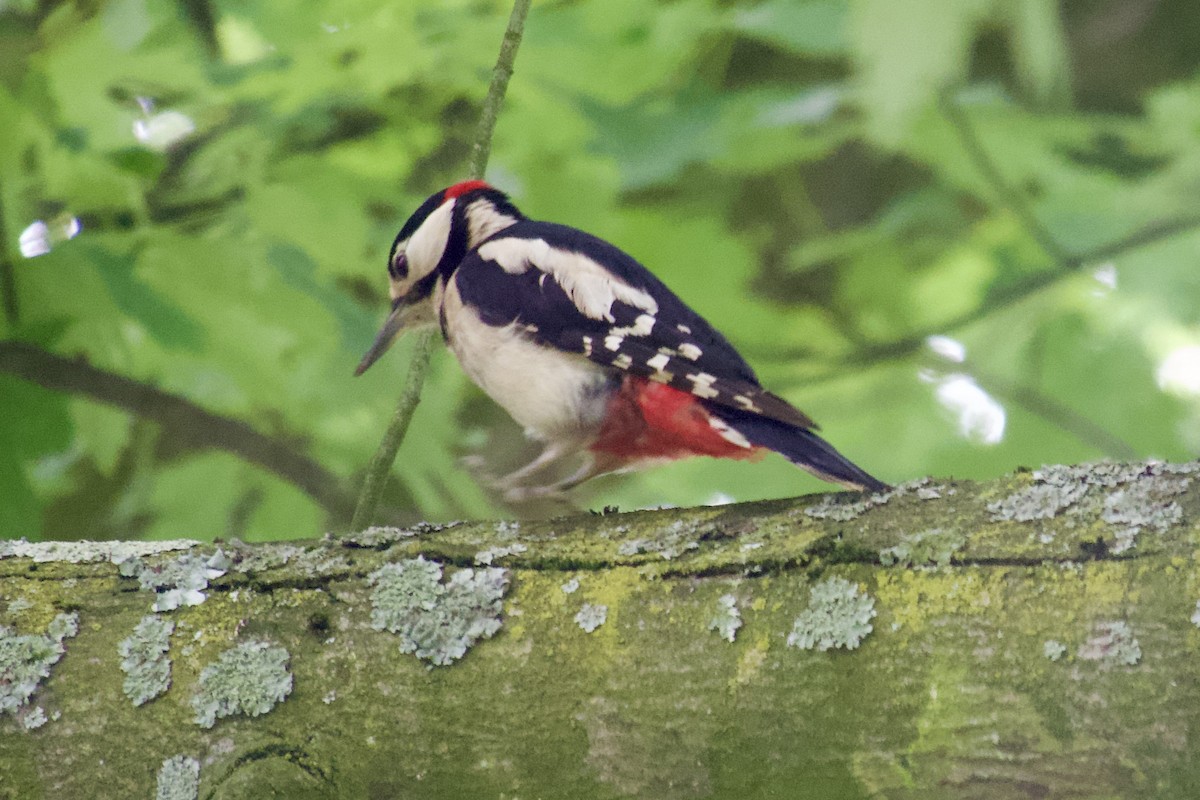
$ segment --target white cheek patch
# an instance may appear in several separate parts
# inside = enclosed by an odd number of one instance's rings
[[[443,204],[429,215],[409,240],[405,252],[409,269],[407,279],[403,284],[405,289],[434,271],[446,250],[451,229],[452,213],[455,201],[451,200]]]
[[[550,274],[582,314],[592,319],[613,322],[612,306],[615,301],[620,301],[644,311],[651,327],[658,309],[657,303],[649,293],[634,287],[612,275],[601,265],[582,254],[553,248],[543,239],[502,238],[487,242],[478,249],[479,255],[486,260],[496,263],[509,274],[524,274],[531,266]]]

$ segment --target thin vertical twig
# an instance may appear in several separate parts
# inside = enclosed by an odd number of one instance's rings
[[[506,93],[507,87],[514,70],[515,59],[522,37],[525,20],[532,0],[515,0],[514,4],[482,109],[470,158],[469,177],[473,179],[483,179],[490,155],[492,137]]]
[[[375,516],[382,490],[403,440],[420,397],[432,353],[435,331],[429,328],[417,332],[404,387],[389,426],[368,468],[358,502],[351,521],[351,530],[360,530],[370,524]],[[491,140],[515,62],[531,0],[515,0],[482,110],[470,158],[469,175],[470,179],[482,179],[490,156]]]

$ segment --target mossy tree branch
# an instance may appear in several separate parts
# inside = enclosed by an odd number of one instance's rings
[[[351,522],[351,530],[360,530],[374,521],[380,495],[406,433],[420,396],[431,357],[435,333],[432,329],[417,331],[404,388],[391,421],[368,469]],[[483,179],[490,154],[492,136],[513,70],[531,0],[515,0],[483,107],[471,153],[469,178]]]
[[[1200,592],[1200,464],[1054,468],[984,483],[918,482],[885,499],[845,494],[731,506],[406,530],[378,529],[320,542],[192,547],[113,565],[146,543],[0,545],[0,671],[67,650],[17,714],[0,714],[0,798],[153,796],[157,773],[185,784],[197,771],[198,797],[346,797],[964,798],[1193,798],[1200,778],[1200,685],[1193,679],[1200,636],[1193,621]],[[169,623],[170,689],[135,708],[120,661],[131,652],[160,653],[164,626],[143,623],[154,602],[167,609],[151,616]],[[141,699],[156,668],[145,666],[131,691]],[[185,591],[172,583],[202,576],[209,586]],[[473,631],[476,639],[455,652],[451,638]],[[255,709],[263,716],[223,715],[225,707]],[[0,708],[17,683],[0,679]]]

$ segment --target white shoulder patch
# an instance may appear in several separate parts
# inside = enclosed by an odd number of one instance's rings
[[[613,322],[612,305],[618,300],[640,309],[650,316],[650,325],[658,309],[657,303],[649,293],[631,286],[607,271],[603,266],[582,254],[554,248],[542,239],[501,238],[484,243],[478,250],[480,257],[496,263],[509,274],[522,274],[532,267],[547,273],[557,282],[581,313],[592,319]]]

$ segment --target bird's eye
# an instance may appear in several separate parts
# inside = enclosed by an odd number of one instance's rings
[[[389,261],[388,268],[388,273],[391,278],[395,280],[401,280],[407,277],[408,271],[407,259],[403,250],[397,250]]]

